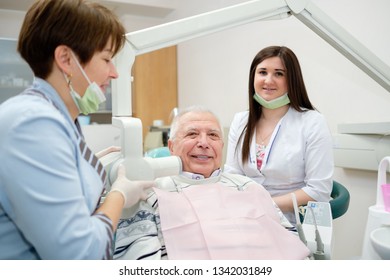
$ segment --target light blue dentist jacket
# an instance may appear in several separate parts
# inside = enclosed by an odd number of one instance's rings
[[[105,259],[110,258],[113,234],[110,220],[104,215],[95,213],[104,186],[99,174],[83,156],[79,148],[80,135],[63,102],[52,86],[42,79],[36,78],[31,88],[37,95],[19,95],[4,102],[0,107],[0,157],[2,161],[0,168],[0,259]]]

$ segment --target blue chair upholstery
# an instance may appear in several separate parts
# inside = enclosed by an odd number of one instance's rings
[[[169,147],[159,147],[150,150],[146,152],[145,156],[148,157],[154,158],[158,158],[170,156],[170,152],[168,148]]]

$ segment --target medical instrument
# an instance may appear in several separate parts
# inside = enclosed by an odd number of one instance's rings
[[[181,161],[179,157],[173,156],[164,157],[160,158],[144,157],[142,141],[142,127],[141,120],[136,118],[118,117],[113,118],[113,125],[121,129],[121,152],[113,152],[101,158],[101,162],[105,167],[108,173],[108,182],[110,186],[116,180],[116,170],[120,163],[121,164],[125,165],[127,177],[132,180],[152,180],[158,177],[162,177],[179,174],[181,170]]]
[[[302,227],[306,237],[308,247],[313,254],[314,259],[318,260],[325,259],[332,259],[332,250],[334,242],[333,239],[333,227],[331,210],[329,202],[319,202],[309,201],[307,204],[303,224],[302,222]]]
[[[314,223],[315,229],[315,236],[316,246],[316,250],[313,254],[315,259],[317,260],[321,260],[325,259],[324,249],[324,245],[322,241],[320,233],[318,229],[317,223],[316,221],[314,212],[312,207],[308,207],[312,215]]]
[[[126,117],[121,118],[117,117],[113,119],[113,125],[121,129],[121,143],[122,151],[110,153],[100,159],[100,160],[107,172],[108,184],[106,190],[109,191],[111,186],[117,177],[117,170],[120,164],[124,164],[126,171],[126,177],[132,180],[154,180],[155,178],[167,176],[176,175],[181,172],[182,167],[180,158],[175,156],[171,156],[159,158],[143,157],[142,132],[142,128],[141,119]],[[127,218],[131,216],[132,208],[123,209],[121,218]]]
[[[304,244],[307,245],[307,241],[305,237],[305,235],[302,227],[301,220],[299,214],[297,202],[295,193],[291,193],[291,197],[292,197],[294,211],[296,222],[296,227],[299,237]]]

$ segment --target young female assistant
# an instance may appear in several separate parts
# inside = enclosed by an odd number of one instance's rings
[[[249,80],[249,110],[235,114],[229,132],[227,154],[224,171],[234,173],[246,175],[265,187],[291,223],[295,224],[295,217],[293,213],[293,202],[291,193],[294,193],[299,205],[303,205],[310,201],[329,201],[332,188],[333,161],[332,138],[324,116],[316,110],[310,101],[307,93],[298,59],[291,49],[283,46],[271,46],[263,49],[255,56],[250,67]]]

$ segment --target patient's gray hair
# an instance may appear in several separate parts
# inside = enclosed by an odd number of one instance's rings
[[[172,121],[170,128],[169,138],[170,140],[174,140],[175,138],[180,125],[180,120],[182,116],[186,114],[191,112],[200,113],[208,113],[214,116],[218,122],[221,133],[222,139],[224,136],[223,134],[224,132],[218,117],[210,110],[203,106],[198,105],[194,105],[181,110],[179,110],[179,112],[174,118]]]

